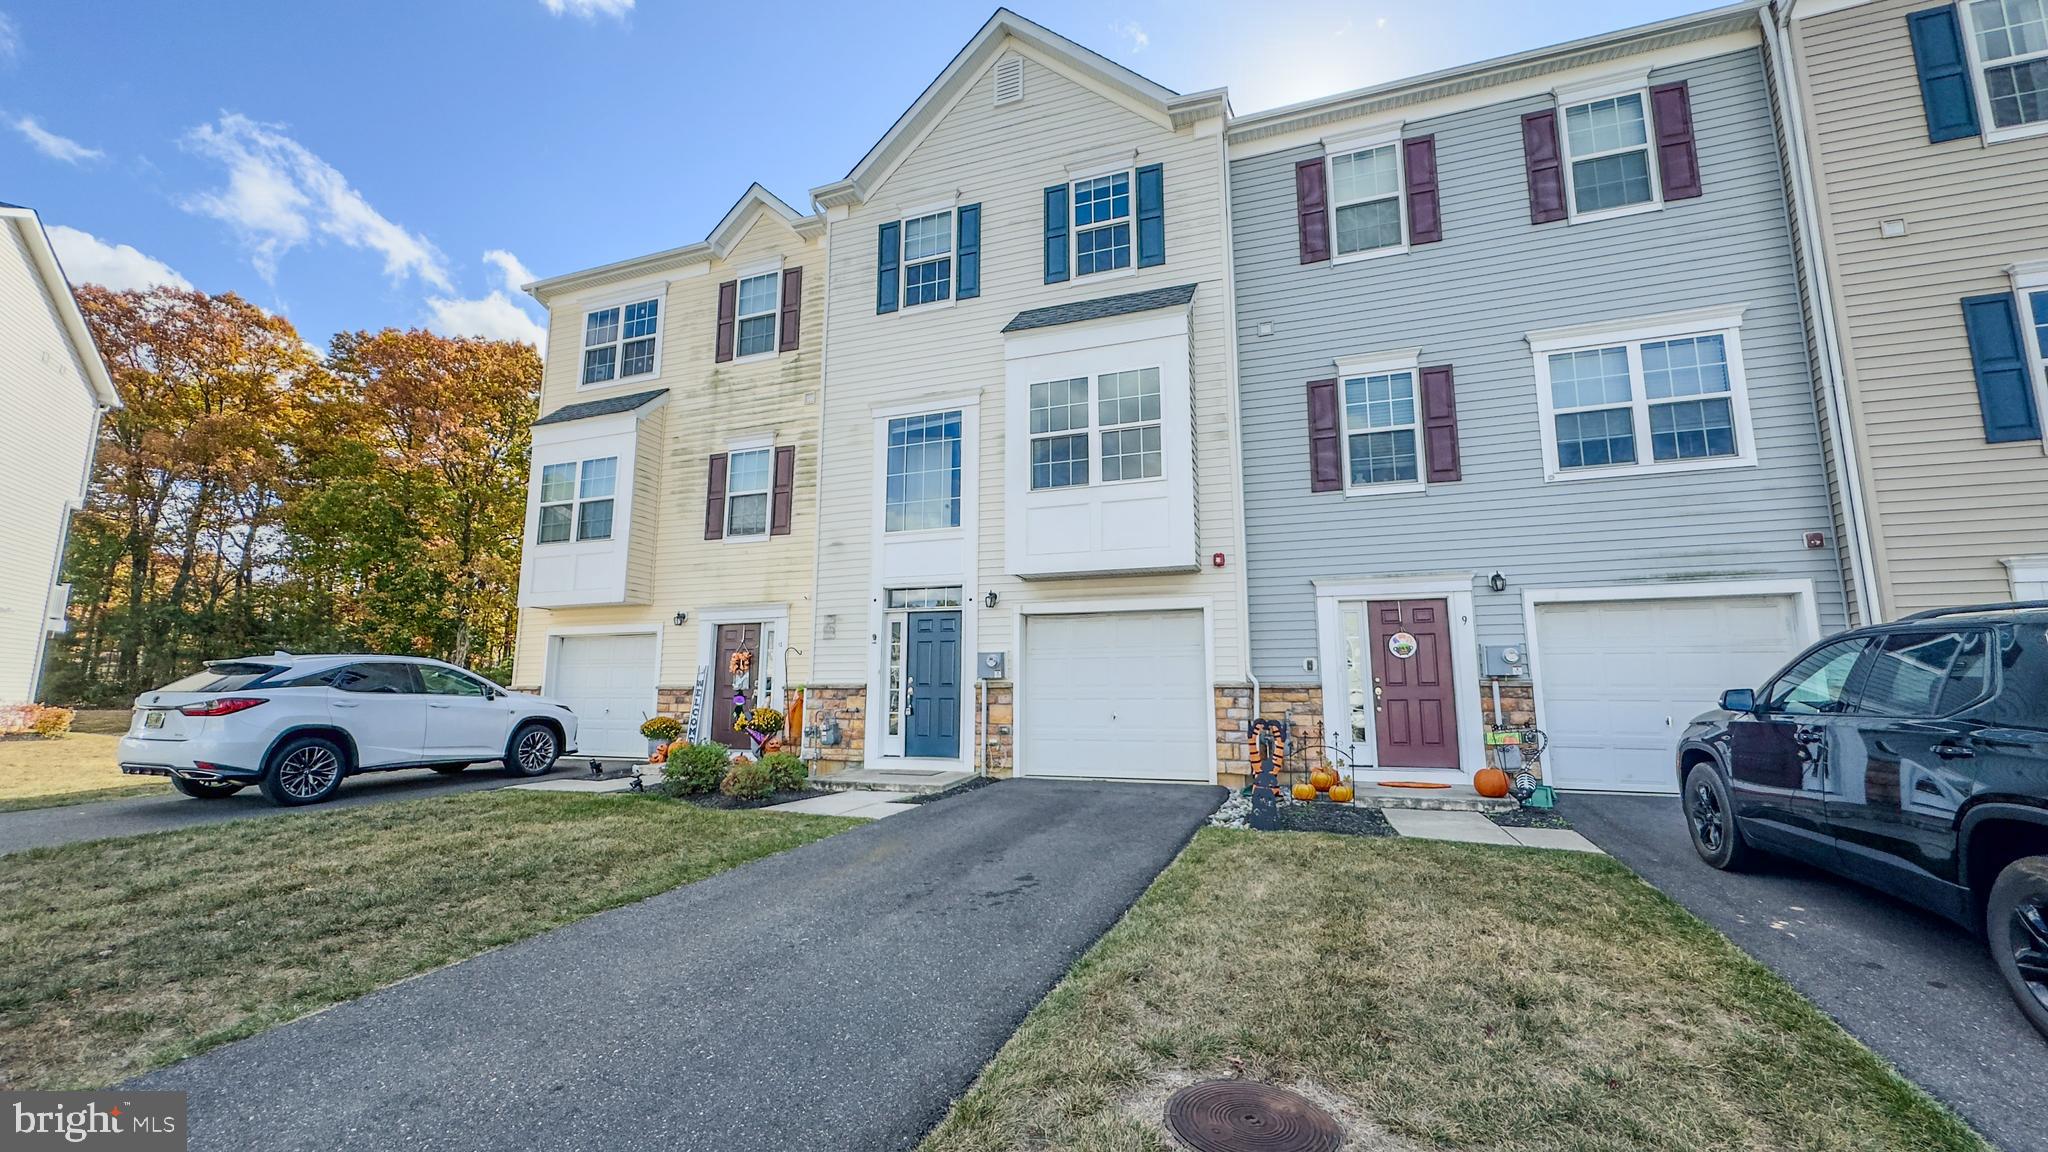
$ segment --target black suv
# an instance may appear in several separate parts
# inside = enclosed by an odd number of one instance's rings
[[[2048,601],[1937,610],[1832,637],[1807,650],[1760,689],[1724,692],[1720,709],[1693,720],[1677,748],[1677,770],[1692,840],[1700,857],[1715,868],[1738,869],[1756,849],[1799,858],[1933,910],[1985,935],[1997,964],[2030,1022],[2048,1036]]]

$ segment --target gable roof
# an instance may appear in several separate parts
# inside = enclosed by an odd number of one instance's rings
[[[727,257],[759,214],[773,215],[806,241],[823,234],[823,216],[799,214],[785,202],[757,182],[750,185],[703,241],[693,244],[528,283],[521,288],[545,306],[550,298],[566,291],[618,282],[657,272],[676,269]]]
[[[100,407],[122,408],[121,400],[38,215],[31,209],[0,202],[0,221],[14,228],[28,251],[47,295],[84,371],[86,382]]]
[[[1186,305],[1195,297],[1198,285],[1192,283],[1033,309],[1019,313],[1002,330],[1004,334],[1089,320],[1102,319],[1141,312]]]
[[[1012,38],[1142,106],[1150,108],[1176,127],[1210,116],[1229,116],[1227,90],[1220,88],[1184,95],[1167,88],[1111,60],[1005,8],[1000,7],[843,179],[811,190],[812,199],[820,208],[848,205],[863,201],[935,122],[981,74],[1002,49],[1005,38]]]

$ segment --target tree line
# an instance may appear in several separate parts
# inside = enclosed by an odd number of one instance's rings
[[[236,297],[161,286],[140,293],[85,286],[76,295],[125,405],[103,421],[86,505],[73,519],[65,565],[72,590],[67,633],[52,638],[43,684],[50,703],[114,707],[196,669],[201,661],[273,651],[364,651],[435,656],[503,678],[511,661],[530,440],[542,370],[540,357],[526,344],[391,329],[337,333],[323,353],[303,340],[289,320]]]

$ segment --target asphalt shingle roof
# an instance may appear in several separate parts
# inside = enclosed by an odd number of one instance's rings
[[[535,421],[535,427],[594,417],[619,414],[632,411],[666,394],[668,389],[663,388],[621,396],[567,405]]]
[[[1195,296],[1197,284],[1175,286],[1029,310],[1018,314],[1002,331],[1008,333],[1186,305]]]

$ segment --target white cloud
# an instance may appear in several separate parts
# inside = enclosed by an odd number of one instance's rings
[[[12,19],[4,13],[0,13],[0,65],[12,64],[22,52],[20,34]]]
[[[94,283],[116,290],[144,290],[158,284],[190,290],[191,283],[163,262],[148,256],[129,245],[108,243],[84,231],[62,225],[51,225],[46,230],[69,280],[74,284]]]
[[[636,0],[540,0],[549,13],[559,16],[567,14],[586,19],[595,19],[601,16],[606,16],[621,20],[634,9]]]
[[[73,164],[104,158],[104,152],[44,129],[32,116],[23,115],[14,119],[13,126],[38,151],[50,158]]]
[[[378,213],[339,171],[273,125],[263,124],[230,112],[214,124],[201,125],[186,136],[187,146],[227,167],[227,186],[188,199],[186,209],[227,222],[249,248],[252,263],[267,281],[274,278],[280,257],[319,234],[353,248],[372,250],[383,256],[385,273],[395,281],[410,275],[444,291],[453,290],[443,255],[424,236],[410,231]]]
[[[470,336],[526,342],[545,355],[547,343],[547,329],[530,315],[516,297],[520,285],[537,279],[512,252],[493,248],[483,254],[483,261],[494,270],[492,290],[482,298],[429,297],[426,304],[430,318],[429,328],[447,335]]]
[[[1128,41],[1130,50],[1133,54],[1143,52],[1149,45],[1149,35],[1135,20],[1112,23],[1111,33]]]

